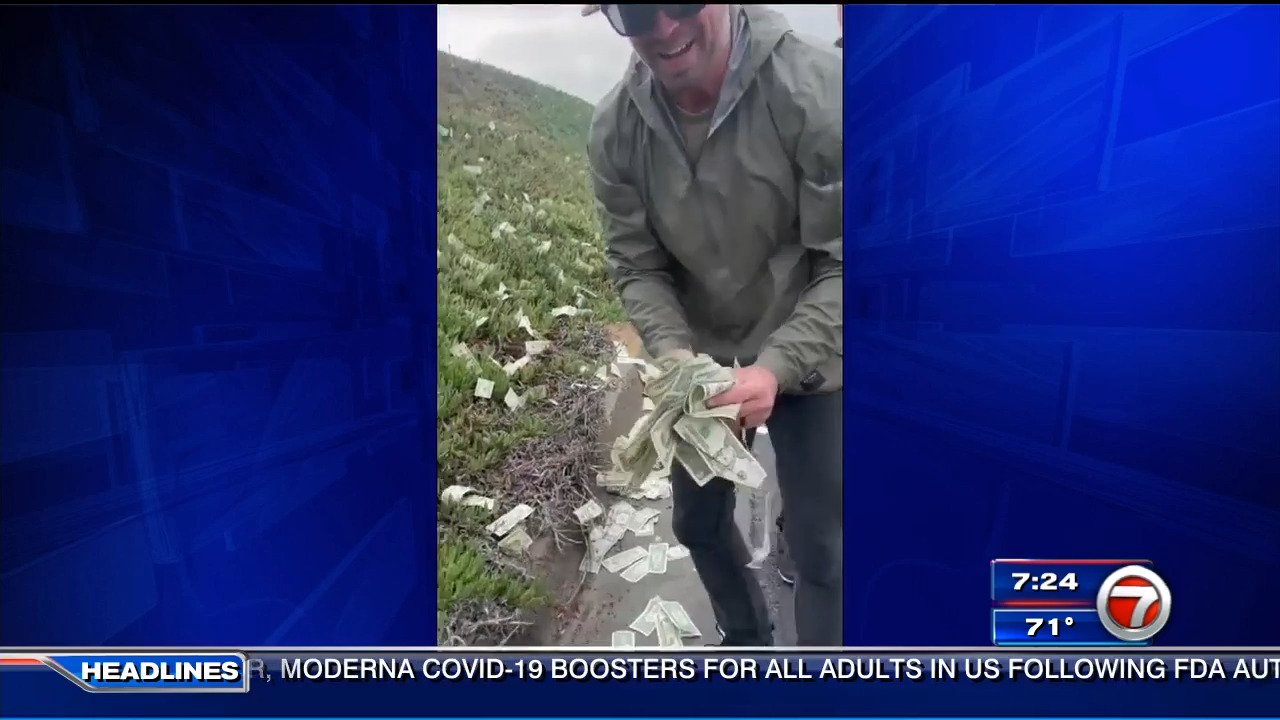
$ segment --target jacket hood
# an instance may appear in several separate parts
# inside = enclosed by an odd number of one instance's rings
[[[791,31],[790,23],[780,13],[759,5],[730,5],[734,37],[728,69],[721,92],[721,96],[713,117],[713,128],[729,113],[765,64],[782,38]],[[631,64],[624,81],[627,92],[647,123],[653,128],[664,127],[666,111],[659,104],[657,83],[652,72],[639,56],[633,53]]]

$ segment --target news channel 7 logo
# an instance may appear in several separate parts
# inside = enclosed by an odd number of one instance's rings
[[[1114,638],[1128,642],[1139,642],[1149,640],[1159,633],[1169,621],[1172,603],[1169,587],[1161,577],[1149,568],[1138,565],[1130,565],[1115,570],[1103,580],[1096,597],[1096,608],[1100,623]]]
[[[1040,560],[996,560],[992,562],[993,642],[1000,646],[1045,646],[1147,645],[1167,625],[1171,612],[1171,594],[1168,586],[1146,560]]]

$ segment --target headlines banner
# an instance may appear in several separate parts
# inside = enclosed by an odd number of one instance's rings
[[[929,714],[926,705],[943,702],[1012,702],[1057,703],[1047,714],[1158,715],[1194,714],[1199,704],[1223,714],[1254,715],[1280,707],[1280,649],[1137,649],[1089,651],[1051,648],[992,649],[980,650],[856,650],[813,652],[777,651],[640,651],[584,650],[470,651],[102,650],[8,652],[0,656],[7,716],[74,715],[72,708],[141,712],[118,696],[139,695],[144,707],[163,707],[159,714],[182,714],[194,695],[207,695],[195,707],[217,713],[218,695],[239,694],[239,715],[305,714],[312,703],[333,715],[335,698],[380,697],[389,714],[414,698],[431,697],[434,715],[526,715],[533,709],[554,715],[598,715],[602,711],[591,703],[566,708],[562,699],[548,704],[551,688],[574,683],[579,699],[599,695],[619,715],[699,714],[692,709],[703,703],[713,714],[794,715],[787,702],[802,702],[807,714],[884,714],[867,699],[894,700],[898,712]],[[1146,698],[1146,713],[1115,706],[1116,697]],[[1008,714],[979,704],[969,712]],[[505,686],[502,694],[488,692],[495,685]]]

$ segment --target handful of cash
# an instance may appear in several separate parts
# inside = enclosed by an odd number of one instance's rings
[[[731,388],[734,382],[733,370],[720,365],[706,354],[688,358],[668,358],[659,360],[654,371],[646,373],[644,393],[652,402],[654,408],[613,445],[612,458],[616,472],[628,478],[627,488],[637,488],[655,467],[669,467],[673,460],[679,462],[699,486],[720,477],[753,489],[763,484],[767,473],[744,444],[738,419],[740,407],[736,404],[708,409],[706,401]]]

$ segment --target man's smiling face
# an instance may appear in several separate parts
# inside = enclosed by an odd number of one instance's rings
[[[709,80],[715,60],[725,52],[729,36],[728,30],[729,14],[727,5],[707,5],[702,11],[688,18],[673,20],[664,13],[658,12],[654,28],[650,33],[630,39],[637,53],[669,92],[699,88]]]

